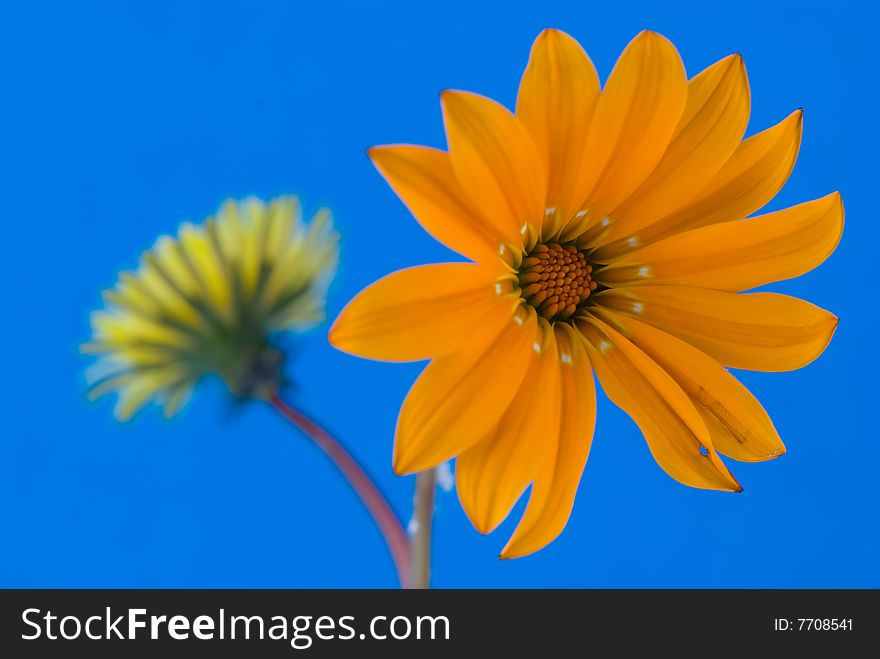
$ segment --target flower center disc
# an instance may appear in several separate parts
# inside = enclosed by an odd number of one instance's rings
[[[584,254],[573,245],[563,246],[556,243],[541,243],[536,246],[523,261],[519,273],[519,280],[523,297],[541,315],[548,320],[565,320],[574,314],[579,304],[586,300],[597,285],[591,278],[592,268],[588,263]]]

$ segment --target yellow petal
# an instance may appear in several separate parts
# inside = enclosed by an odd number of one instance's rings
[[[172,325],[154,320],[137,314],[123,313],[113,313],[103,310],[91,313],[91,323],[93,331],[93,342],[103,345],[105,350],[130,347],[165,348],[180,350],[192,345],[194,339],[192,333],[179,329]]]
[[[183,294],[181,288],[160,264],[158,257],[152,253],[147,253],[143,258],[136,285],[151,296],[158,304],[164,316],[179,323],[184,327],[198,331],[204,329],[206,319],[202,310]]]
[[[245,226],[241,233],[241,283],[244,295],[251,298],[256,292],[261,275],[260,269],[262,254],[262,243],[265,238],[267,210],[266,205],[263,201],[252,197],[241,203],[240,208]]]
[[[284,196],[271,203],[268,210],[267,225],[267,235],[264,246],[266,262],[273,264],[281,258],[285,250],[298,243],[302,224],[302,209],[298,198],[294,196]]]
[[[391,361],[417,361],[448,353],[459,348],[466,338],[461,334],[492,307],[502,303],[495,291],[493,272],[478,264],[452,263],[421,266],[398,271],[381,279],[359,293],[343,310],[330,330],[329,341],[335,348],[363,357]]]
[[[600,283],[612,286],[645,284],[694,286],[731,291],[742,291],[773,282],[796,277],[815,268],[833,252],[842,235],[844,215],[840,194],[834,193],[823,198],[759,217],[716,224],[684,232],[630,253],[613,262],[596,276]]]
[[[551,452],[552,437],[548,431],[544,437],[550,460],[542,459],[542,467],[537,473],[527,508],[523,518],[501,555],[502,559],[520,557],[542,549],[559,535],[568,521],[591,446],[596,416],[595,386],[591,369],[582,341],[568,324],[555,324],[561,382],[561,406],[559,410],[561,421],[556,449]]]
[[[323,303],[320,296],[302,294],[317,285],[320,289],[322,279],[335,270],[338,254],[338,235],[334,232],[331,213],[326,209],[319,209],[309,223],[307,228],[303,226],[297,213],[290,224],[284,223],[278,228],[282,231],[290,229],[295,231],[281,250],[275,252],[275,260],[271,264],[259,297],[260,309],[269,319],[271,329],[307,328],[323,319]],[[268,240],[272,238],[271,228]]]
[[[803,367],[821,354],[830,341],[839,320],[832,314],[800,299],[773,293],[738,294],[688,287],[647,286],[606,291],[596,296],[597,304],[630,314],[693,345],[725,366],[758,371],[787,371]]]
[[[456,178],[447,153],[426,147],[405,145],[375,146],[368,152],[375,166],[422,226],[436,239],[451,249],[473,260],[480,261],[496,256],[503,239],[493,224],[485,220],[472,208]]]
[[[135,413],[143,407],[156,392],[155,387],[147,381],[141,378],[135,378],[128,384],[120,389],[116,405],[114,407],[114,416],[118,421],[123,422],[130,420]]]
[[[687,105],[668,147],[656,168],[632,196],[611,213],[612,222],[602,238],[603,243],[636,236],[638,231],[684,205],[703,189],[739,146],[748,122],[750,106],[749,85],[741,56],[733,55],[706,69],[688,83]]]
[[[120,421],[127,421],[151,399],[169,388],[179,384],[186,375],[186,371],[174,363],[168,366],[155,368],[133,376],[119,387],[119,395],[114,410],[115,417]]]
[[[242,245],[242,222],[239,213],[238,203],[230,198],[223,203],[215,216],[205,223],[210,235],[216,238],[216,247],[223,262],[227,267],[240,261]]]
[[[183,294],[191,298],[198,297],[200,286],[198,279],[183,253],[180,243],[169,236],[161,236],[155,244],[153,252],[158,267],[174,284]],[[138,286],[132,282],[133,288]]]
[[[579,186],[590,191],[583,201],[583,210],[589,210],[589,222],[598,222],[637,189],[657,165],[668,145],[685,108],[687,97],[687,81],[683,64],[675,48],[667,39],[653,32],[643,31],[629,44],[618,60],[602,92],[592,120],[579,174]]]
[[[517,303],[517,308],[493,309],[491,315],[471,336],[465,349],[434,359],[415,382],[403,405],[398,419],[394,451],[394,470],[400,474],[428,469],[465,451],[497,424],[508,407],[519,388],[530,362],[536,335],[536,318],[533,310]]]
[[[180,409],[186,404],[191,397],[194,388],[191,382],[186,381],[169,387],[168,393],[163,404],[163,413],[166,418],[170,418],[177,414]]]
[[[682,340],[626,315],[596,306],[593,313],[614,326],[662,367],[690,397],[707,426],[715,449],[722,454],[737,460],[751,462],[768,460],[784,453],[785,449],[768,415],[756,398],[715,360]]]
[[[552,235],[557,227],[553,224],[557,218],[568,218],[575,212],[589,190],[578,188],[577,168],[586,149],[587,133],[600,91],[599,79],[592,62],[576,40],[560,30],[547,29],[540,34],[533,45],[529,61],[520,85],[515,114],[528,129],[542,156],[549,178],[548,182],[547,205],[555,210],[545,216],[545,234]]]
[[[576,324],[585,337],[589,356],[601,384],[608,397],[632,417],[642,431],[656,461],[670,476],[682,483],[693,487],[727,491],[741,491],[741,487],[717,455],[705,424],[688,396],[668,373],[645,353],[615,330],[595,317],[585,316]]]
[[[232,292],[224,265],[214,243],[207,233],[211,225],[210,221],[202,227],[187,223],[181,225],[178,235],[183,256],[191,266],[205,293],[206,300],[210,303],[210,310],[225,320],[230,320],[233,314],[232,303]]]
[[[638,231],[603,245],[593,256],[599,260],[610,259],[632,250],[633,246],[646,245],[688,229],[745,218],[761,208],[772,199],[785,183],[792,170],[798,153],[802,132],[802,111],[798,110],[779,124],[743,141],[732,156],[702,190],[686,205]]]
[[[544,318],[539,318],[539,336],[529,369],[512,403],[496,427],[491,430],[489,435],[460,455],[456,463],[456,488],[464,509],[474,526],[482,533],[490,533],[509,513],[511,508],[541,468],[544,461],[553,460],[552,439],[558,434],[560,419],[560,387],[559,362],[553,330]]]
[[[523,124],[505,108],[491,99],[471,93],[446,90],[441,97],[451,162],[458,181],[473,205],[487,221],[491,222],[508,242],[515,245],[522,245],[525,239],[535,240],[534,227],[539,227],[543,217],[547,185],[547,176],[540,154]]]

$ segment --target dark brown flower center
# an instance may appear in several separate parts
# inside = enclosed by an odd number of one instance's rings
[[[565,320],[574,314],[579,304],[586,300],[597,285],[591,278],[592,268],[588,263],[584,254],[572,245],[565,246],[555,243],[540,243],[522,261],[519,273],[519,281],[523,297],[540,315],[549,320]]]

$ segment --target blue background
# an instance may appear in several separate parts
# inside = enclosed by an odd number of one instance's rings
[[[772,288],[809,299],[843,319],[824,356],[800,372],[740,375],[771,414],[790,452],[772,463],[732,465],[746,492],[732,496],[689,489],[668,478],[653,462],[636,426],[602,395],[595,443],[568,529],[553,545],[533,557],[505,562],[496,559],[523,506],[489,538],[472,530],[453,492],[438,495],[434,569],[435,586],[601,586],[605,587],[878,586],[876,382],[876,205],[877,101],[873,20],[846,2],[825,3],[820,13],[799,2],[601,3],[574,2],[484,3],[470,0],[438,3],[251,2],[247,3],[5,3],[0,13],[0,107],[3,250],[0,267],[4,306],[0,338],[4,347],[0,441],[0,586],[395,586],[394,571],[377,530],[324,457],[269,409],[232,407],[219,386],[204,386],[180,416],[169,422],[153,407],[125,426],[111,419],[111,400],[87,404],[79,344],[88,338],[88,312],[100,304],[99,293],[161,233],[213,212],[224,198],[299,192],[308,211],[331,205],[343,237],[343,266],[330,296],[330,317],[361,287],[396,268],[452,257],[421,230],[372,167],[363,151],[375,143],[406,142],[444,146],[438,91],[449,86],[482,92],[512,106],[532,41],[543,27],[560,27],[582,41],[604,80],[624,45],[642,28],[656,29],[676,43],[691,75],[733,51],[744,53],[753,97],[749,135],[777,122],[797,107],[805,107],[805,138],[795,171],[771,210],[842,190],[848,223],[840,249],[816,272]],[[399,512],[408,517],[413,479],[394,477],[389,462],[396,412],[421,364],[395,365],[358,360],[328,348],[324,326],[301,341],[290,374],[298,382],[293,401],[338,432],[377,478]]]

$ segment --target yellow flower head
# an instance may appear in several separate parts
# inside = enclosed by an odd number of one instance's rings
[[[151,399],[163,404],[166,415],[175,414],[202,375],[218,374],[234,394],[241,397],[267,396],[280,385],[283,354],[271,344],[274,332],[304,330],[323,320],[326,290],[337,268],[338,240],[328,211],[322,209],[308,225],[303,224],[298,199],[284,196],[266,204],[254,198],[225,202],[218,213],[200,225],[183,223],[176,237],[163,236],[143,255],[138,270],[121,274],[115,287],[105,292],[106,308],[92,314],[93,339],[82,350],[99,358],[87,373],[93,399],[116,390],[119,396],[115,414],[124,421]]]
[[[591,60],[572,37],[549,29],[537,38],[519,90],[515,114],[484,96],[448,90],[441,97],[449,152],[418,146],[381,146],[369,152],[376,166],[428,232],[475,263],[430,264],[391,274],[359,294],[337,319],[329,337],[337,348],[365,357],[386,360],[432,360],[412,388],[399,414],[393,466],[400,474],[427,469],[455,456],[458,492],[467,515],[482,533],[495,529],[527,487],[532,486],[527,511],[501,556],[527,555],[554,540],[567,522],[591,443],[596,409],[593,371],[609,397],[637,422],[656,461],[669,475],[688,486],[727,491],[742,490],[718,454],[742,461],[766,461],[785,450],[764,408],[724,367],[769,371],[799,369],[823,352],[838,322],[833,315],[799,299],[772,293],[741,293],[746,290],[806,273],[831,255],[842,233],[843,209],[838,194],[746,220],[777,194],[793,167],[801,138],[801,111],[743,141],[750,108],[749,88],[741,56],[729,56],[689,80],[674,45],[656,33],[642,32],[625,49],[602,90]]]

